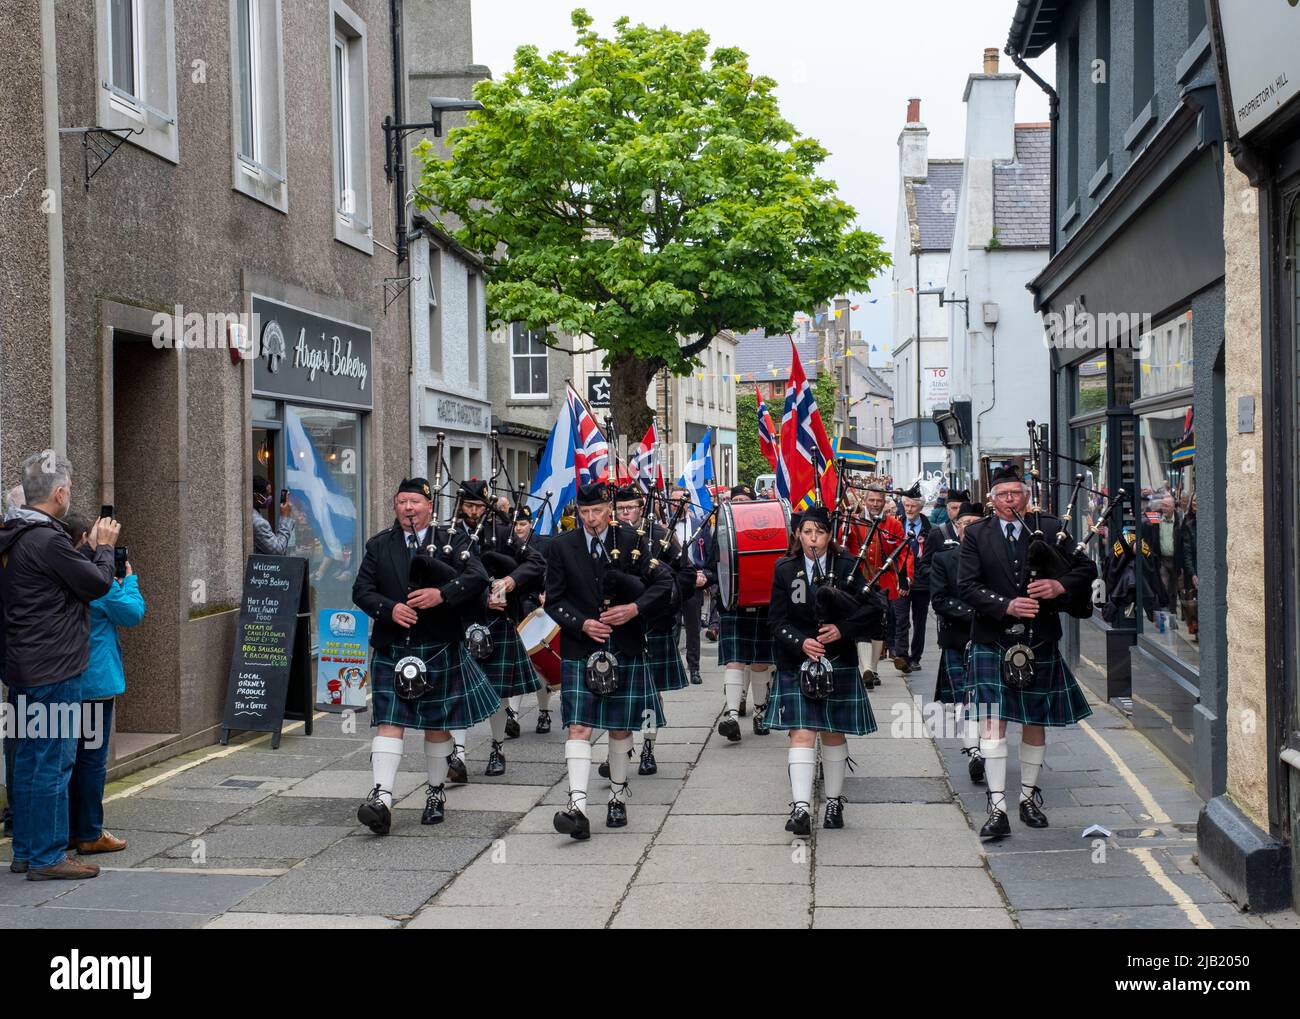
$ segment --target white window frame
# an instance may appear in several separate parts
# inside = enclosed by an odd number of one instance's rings
[[[126,138],[129,143],[176,164],[180,159],[177,105],[174,0],[131,0],[133,73],[131,92],[120,89],[113,80],[112,21],[109,0],[95,0],[96,88],[95,124],[108,129],[129,129],[134,132]],[[143,17],[146,7],[149,17]]]
[[[288,185],[286,174],[287,135],[285,124],[282,0],[229,0],[231,57],[232,159],[232,189],[286,213]],[[239,7],[247,3],[249,14],[250,74],[253,153],[243,150],[243,108],[240,84],[240,50]]]
[[[549,347],[542,342],[540,354],[531,349],[536,341],[531,338],[537,335],[545,335],[541,331],[526,330],[520,323],[513,323],[511,327],[510,348],[510,388],[512,400],[543,402],[549,401],[550,378],[549,373]],[[526,358],[529,362],[528,376],[530,389],[532,377],[531,360],[541,356],[545,365],[545,385],[540,393],[528,392],[523,394],[517,390],[515,382],[516,377],[515,370],[517,360]],[[516,330],[530,338],[529,349],[526,353],[518,353],[515,348]]]
[[[426,242],[426,291],[428,315],[426,319],[427,337],[425,348],[425,363],[432,376],[442,379],[444,371],[443,324],[442,303],[440,293],[442,282],[442,253],[438,246],[430,242]]]
[[[334,193],[334,239],[373,255],[373,230],[371,218],[370,170],[367,144],[368,95],[367,35],[365,23],[341,0],[331,0],[329,64]],[[352,208],[345,207],[350,196]]]

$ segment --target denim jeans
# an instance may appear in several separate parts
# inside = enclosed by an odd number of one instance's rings
[[[93,842],[103,834],[103,798],[115,699],[109,699],[83,702],[83,736],[78,743],[69,789],[69,829],[71,839],[80,842]]]
[[[77,676],[54,684],[17,690],[17,695],[26,700],[24,718],[18,720],[20,725],[30,725],[34,709],[44,714],[44,736],[33,736],[29,730],[17,742],[15,757],[13,859],[26,859],[33,870],[52,866],[65,859],[68,842],[68,786],[76,756],[80,724],[81,678]],[[68,726],[70,717],[76,724]]]
[[[7,809],[12,811],[13,799],[13,781],[16,739],[6,737],[3,741],[3,756],[6,780],[6,797]],[[5,701],[10,705],[12,712],[15,701],[15,693],[13,689],[6,687]],[[10,718],[15,717],[11,713]]]

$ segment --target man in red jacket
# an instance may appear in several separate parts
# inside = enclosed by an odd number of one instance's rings
[[[871,543],[864,558],[864,572],[868,578],[873,577],[904,537],[901,522],[895,517],[885,513],[885,490],[881,486],[871,485],[864,496],[863,515],[867,522],[855,525],[850,531],[849,550],[854,555],[858,554],[864,541],[870,536]],[[878,667],[885,643],[882,638],[857,642],[859,666],[864,684],[870,689],[880,685]],[[900,597],[896,572],[892,569],[883,574],[877,586],[891,602]],[[885,619],[892,620],[892,603]]]

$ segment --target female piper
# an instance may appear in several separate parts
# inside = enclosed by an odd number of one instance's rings
[[[874,600],[868,598],[869,586],[857,572],[855,559],[839,551],[832,541],[830,514],[824,506],[814,506],[803,514],[796,532],[799,547],[776,563],[769,613],[778,669],[769,703],[768,718],[771,728],[789,730],[788,767],[792,792],[791,814],[785,828],[796,836],[811,835],[812,788],[816,766],[816,741],[821,734],[826,805],[824,828],[843,828],[843,789],[848,754],[846,735],[868,735],[878,727],[857,669],[856,641],[877,622],[881,611]],[[830,664],[829,675],[816,676],[822,660]]]

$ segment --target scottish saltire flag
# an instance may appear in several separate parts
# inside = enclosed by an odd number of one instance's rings
[[[780,431],[780,451],[777,472],[777,488],[779,497],[795,509],[805,509],[814,502],[814,488],[820,480],[823,503],[831,506],[835,500],[836,473],[831,461],[832,451],[811,388],[805,375],[792,339],[792,361]]]
[[[761,453],[775,471],[777,467],[779,455],[779,435],[772,421],[770,414],[761,392],[756,385],[758,431]]]
[[[700,441],[677,482],[678,487],[684,488],[690,493],[691,503],[691,520],[695,524],[713,509],[713,500],[709,488],[709,482],[713,480],[713,467],[711,455],[711,439],[712,429],[711,425]]]
[[[561,411],[551,431],[534,476],[530,503],[534,511],[536,532],[544,535],[553,534],[565,506],[576,497],[577,473],[575,468],[574,417],[571,412]]]
[[[357,523],[357,510],[352,499],[340,489],[323,457],[312,442],[298,414],[291,406],[284,405],[284,427],[286,435],[286,462],[285,485],[303,510],[315,535],[319,538],[329,558],[340,561],[343,557],[343,550],[354,546]]]
[[[567,400],[570,413],[573,419],[573,438],[574,462],[579,485],[607,480],[609,473],[609,445],[586,404],[571,386],[567,386]]]

